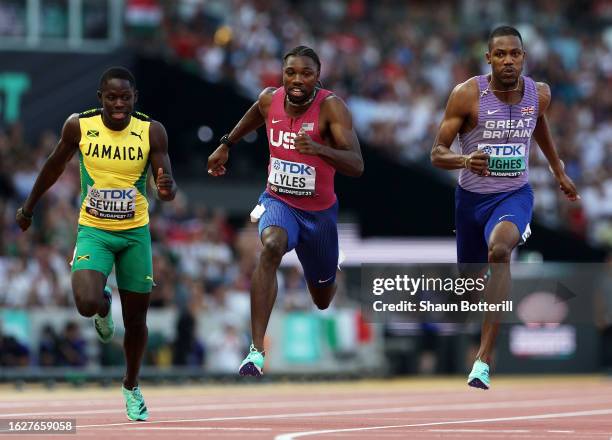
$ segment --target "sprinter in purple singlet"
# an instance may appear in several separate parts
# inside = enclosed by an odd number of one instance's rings
[[[432,165],[448,170],[461,169],[455,198],[456,216],[457,253],[458,263],[464,267],[468,263],[499,263],[489,265],[490,275],[486,291],[486,301],[499,302],[507,297],[510,289],[510,258],[512,250],[529,237],[533,203],[533,193],[528,181],[528,160],[533,136],[548,161],[555,178],[568,199],[574,201],[579,197],[573,182],[566,174],[554,146],[545,113],[551,102],[550,87],[545,83],[539,83],[521,74],[526,56],[521,36],[517,30],[507,25],[495,29],[489,37],[486,58],[491,67],[491,74],[474,77],[456,86],[450,95],[444,117],[436,137],[431,154]],[[487,312],[482,325],[480,348],[468,379],[469,386],[485,389],[489,389],[489,366],[499,326],[499,314]],[[450,151],[451,143],[459,135],[460,155]]]

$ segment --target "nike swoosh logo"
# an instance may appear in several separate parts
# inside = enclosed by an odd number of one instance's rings
[[[318,283],[324,283],[332,279],[333,278],[333,274],[332,276],[325,280],[318,280]]]
[[[507,214],[505,215],[504,215],[500,217],[499,217],[498,221],[502,220],[503,218],[511,216],[516,216],[511,214]]]
[[[491,115],[496,113],[500,110],[498,109],[496,110],[487,110],[487,115]]]
[[[282,121],[282,119],[276,120],[273,118],[272,121],[273,124],[275,124]]]

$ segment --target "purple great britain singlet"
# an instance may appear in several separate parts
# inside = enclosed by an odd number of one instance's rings
[[[459,178],[459,184],[461,188],[472,192],[484,194],[506,192],[512,191],[522,187],[528,182],[528,160],[531,140],[538,117],[538,96],[536,83],[530,77],[524,77],[524,91],[522,100],[517,104],[512,105],[501,102],[488,87],[489,83],[487,75],[482,75],[477,77],[479,88],[479,110],[477,126],[469,132],[459,135],[459,144],[461,148],[461,154],[466,155],[478,149],[490,154],[489,165],[490,176],[480,176],[466,169],[461,170]]]

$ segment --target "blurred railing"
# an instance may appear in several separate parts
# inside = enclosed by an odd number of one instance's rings
[[[0,367],[0,382],[59,380],[78,383],[84,381],[110,381],[120,379],[124,373],[124,360],[122,343],[124,331],[120,308],[117,300],[112,307],[116,329],[114,340],[107,344],[98,343],[91,320],[80,316],[71,308],[55,308],[24,310],[0,309],[0,321],[4,336],[12,336],[29,351],[28,360],[20,365]],[[384,374],[386,370],[381,329],[364,323],[358,308],[338,308],[328,313],[305,311],[275,311],[270,320],[266,339],[267,355],[266,375],[289,377],[315,376],[320,378],[352,375],[357,376]],[[224,309],[195,313],[170,308],[149,310],[147,320],[149,335],[141,376],[145,379],[162,380],[231,378],[237,375],[237,369],[248,348],[250,341],[248,334],[248,297],[241,293],[235,293]],[[78,351],[80,355],[71,357],[80,361],[73,365],[65,365],[65,360],[43,367],[45,354],[67,349],[73,352]],[[76,330],[70,336],[66,330],[70,324]]]
[[[3,0],[0,5],[0,50],[68,51],[73,52],[108,52],[118,47],[123,41],[123,30],[124,0]]]

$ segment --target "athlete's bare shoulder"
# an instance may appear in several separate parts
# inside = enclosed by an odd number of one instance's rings
[[[163,128],[163,124],[160,122],[152,118],[151,118],[147,121],[152,125],[161,125]]]
[[[69,115],[65,122],[65,124],[67,124],[79,126],[79,122],[80,114],[78,113],[71,113],[73,114]]]
[[[322,100],[321,106],[332,106],[332,107],[336,106],[347,107],[347,106],[343,99],[333,93],[331,93]]]
[[[273,96],[277,89],[277,88],[272,87],[268,87],[264,89],[263,89],[261,93],[259,95],[258,100],[260,104],[269,104],[271,101]]]
[[[325,115],[326,119],[336,121],[344,119],[347,117],[350,119],[350,112],[348,107],[344,100],[333,93],[323,99],[321,103],[321,115]]]
[[[551,100],[551,92],[550,87],[547,83],[543,82],[536,82],[536,86],[538,95],[539,108],[539,112],[538,116],[543,115],[548,108],[550,104]]]
[[[271,97],[279,88],[273,87],[266,87],[260,92],[259,97],[260,99],[265,96],[267,96]]]
[[[161,122],[151,119],[149,119],[150,124],[149,129],[149,140],[151,151],[155,153],[167,153],[168,149],[168,136],[166,130],[164,126]]]
[[[456,99],[465,100],[477,100],[479,91],[478,82],[477,77],[472,77],[464,82],[457,84],[451,93],[451,97],[456,97]]]
[[[261,113],[265,117],[267,114],[270,105],[272,101],[272,98],[277,89],[278,88],[272,87],[268,87],[263,89],[261,93],[259,94],[257,103]]]
[[[77,144],[80,142],[81,135],[80,122],[79,123],[80,113],[72,113],[66,120],[63,127],[61,136],[64,141]]]
[[[158,136],[167,137],[166,130],[163,124],[157,120],[151,119],[149,120],[150,124],[149,130],[150,136]]]
[[[454,115],[461,115],[466,116],[472,113],[476,107],[476,113],[477,111],[477,104],[479,100],[478,97],[479,91],[477,77],[472,77],[464,82],[457,84],[450,94],[447,106],[447,112],[448,112]]]

